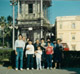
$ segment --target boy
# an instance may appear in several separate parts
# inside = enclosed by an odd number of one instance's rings
[[[29,40],[29,43],[26,47],[27,51],[26,49],[27,62],[27,70],[29,70],[30,66],[31,63],[31,68],[33,71],[33,61],[34,49],[34,45],[33,47],[32,42],[33,41]]]

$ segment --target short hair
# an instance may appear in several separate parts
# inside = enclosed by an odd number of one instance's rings
[[[62,39],[61,38],[57,38],[56,41],[58,41],[58,39],[61,43]]]
[[[22,35],[22,34],[17,35],[20,36],[24,37]]]
[[[51,43],[51,41],[46,42],[49,43]]]
[[[31,41],[32,43],[32,40],[28,40]]]
[[[44,40],[44,38],[41,38],[41,40]]]
[[[47,41],[49,39],[50,41],[50,38],[47,38]]]
[[[37,48],[40,47],[41,48],[40,44],[39,46],[38,44]]]

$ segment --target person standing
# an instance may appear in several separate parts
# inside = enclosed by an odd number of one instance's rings
[[[37,39],[35,44],[34,45],[36,51],[37,49],[37,47],[40,46],[40,43],[38,39]]]
[[[40,46],[37,47],[38,50],[35,51],[36,59],[37,66],[37,70],[41,69],[39,70],[43,69],[41,67],[41,59],[42,51]]]
[[[29,43],[26,47],[26,51],[27,63],[27,69],[28,71],[30,67],[33,71],[33,63],[34,51],[34,45],[33,47],[32,42],[33,41],[29,40]]]
[[[42,55],[42,66],[43,70],[45,66],[45,61],[46,57],[45,50],[46,43],[44,42],[44,38],[41,39],[41,43]]]
[[[61,40],[59,39],[57,39],[57,42],[54,48],[54,57],[55,65],[54,69],[56,69],[58,66],[58,62],[59,64],[59,68],[61,68],[62,57],[62,53],[63,47],[61,43]]]
[[[51,45],[51,42],[48,42],[48,46],[46,48],[46,55],[47,65],[47,69],[50,69],[48,68],[52,69],[52,60],[53,48]]]
[[[20,59],[20,69],[22,72],[23,68],[23,52],[25,45],[25,43],[22,39],[22,35],[19,35],[19,39],[15,41],[15,48],[16,60],[16,69],[14,70],[18,70],[19,62],[19,57]]]

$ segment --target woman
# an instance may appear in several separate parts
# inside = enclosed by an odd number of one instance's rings
[[[59,39],[57,39],[57,43],[55,44],[54,51],[54,57],[55,65],[54,69],[56,69],[58,65],[59,62],[59,68],[61,68],[62,57],[62,53],[63,47],[61,43],[61,40]]]

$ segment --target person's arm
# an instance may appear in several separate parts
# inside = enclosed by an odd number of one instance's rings
[[[34,46],[32,46],[32,51],[34,55]]]
[[[26,47],[26,50],[29,50],[30,49],[28,44]]]
[[[42,49],[40,53],[42,56]]]
[[[32,52],[34,58],[34,46],[32,44]]]
[[[23,40],[23,51],[25,48],[25,42]]]
[[[51,51],[52,49],[52,54],[54,54],[53,47],[52,47]]]

